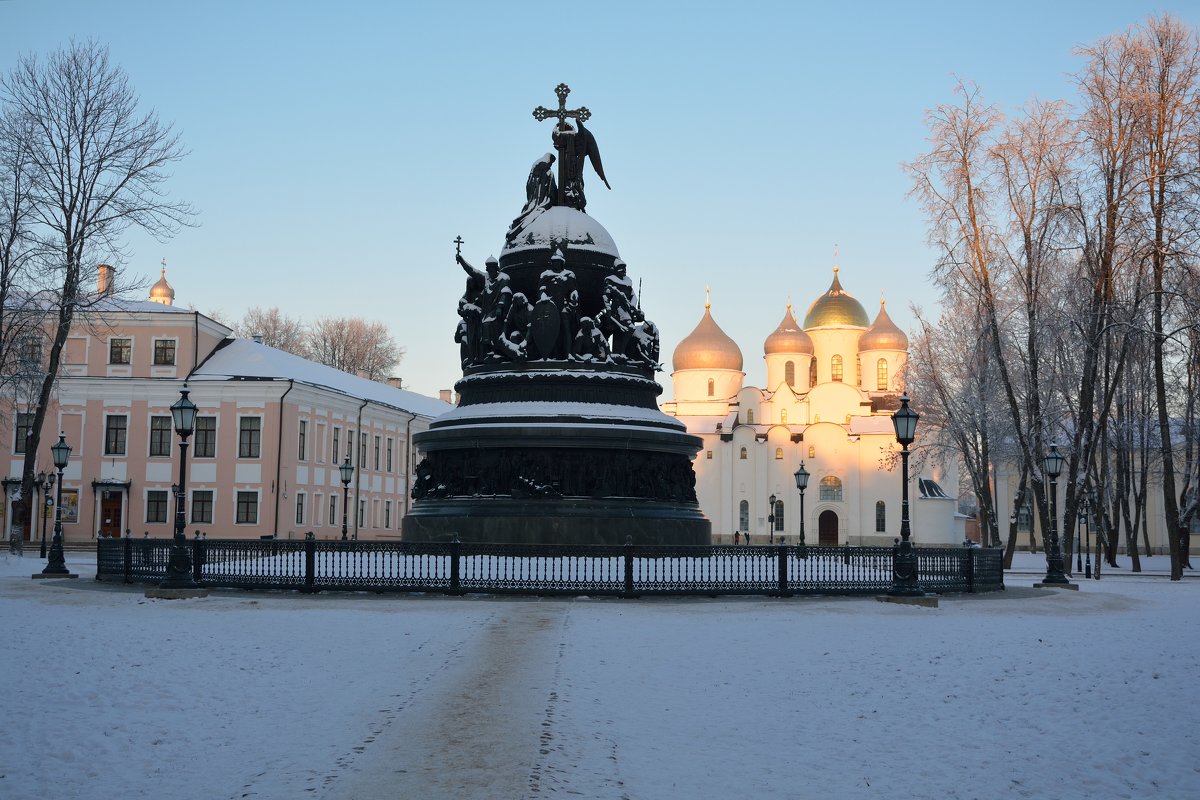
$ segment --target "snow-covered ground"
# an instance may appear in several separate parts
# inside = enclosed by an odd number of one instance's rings
[[[1192,703],[1200,673],[1200,578],[1176,582],[1109,571],[1077,592],[1032,590],[1041,559],[1026,555],[1002,594],[944,597],[938,609],[884,604],[870,598],[564,599],[217,592],[202,600],[147,601],[139,587],[95,583],[92,558],[68,555],[77,581],[32,581],[44,561],[0,555],[0,664],[5,682],[0,714],[0,797],[6,800],[76,798],[531,798],[563,795],[587,798],[1200,798],[1200,723]]]

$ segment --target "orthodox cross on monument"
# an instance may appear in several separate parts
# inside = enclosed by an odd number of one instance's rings
[[[456,245],[456,255],[461,255],[461,246],[464,242],[460,234],[455,238],[454,242]]]
[[[558,120],[552,133],[555,148],[558,152],[558,196],[555,204],[568,206],[583,211],[586,205],[583,189],[583,161],[590,158],[594,169],[606,186],[611,189],[604,174],[597,145],[593,136],[582,124],[592,116],[590,110],[584,106],[574,109],[566,109],[566,101],[571,89],[563,82],[554,88],[558,99],[558,108],[553,110],[540,105],[532,111],[534,118],[540,122],[554,116]],[[578,132],[568,123],[567,119],[575,119],[578,123]]]

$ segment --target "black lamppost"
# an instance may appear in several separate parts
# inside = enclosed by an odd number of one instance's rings
[[[909,447],[915,439],[915,432],[919,415],[909,407],[909,399],[906,393],[901,398],[901,407],[892,416],[897,441],[902,445],[902,496],[901,537],[895,550],[893,570],[893,583],[891,594],[896,595],[914,596],[923,594],[918,584],[917,575],[917,558],[910,539],[909,506]]]
[[[41,542],[40,549],[40,558],[45,558],[47,553],[47,517],[50,504],[49,492],[54,486],[56,477],[54,473],[40,472],[37,477],[37,486],[41,490],[42,504]]]
[[[166,578],[158,585],[164,589],[195,589],[197,585],[194,580],[190,549],[185,536],[186,518],[186,461],[187,439],[193,432],[198,408],[189,398],[189,391],[185,384],[179,400],[170,407],[174,428],[180,439],[180,476],[177,488],[175,508],[175,529],[168,562]]]
[[[1046,546],[1047,562],[1047,573],[1042,582],[1048,584],[1069,585],[1070,581],[1065,576],[1063,555],[1057,529],[1057,506],[1056,501],[1057,487],[1057,479],[1061,472],[1064,459],[1058,452],[1056,444],[1051,444],[1049,451],[1044,459],[1044,469],[1049,481],[1049,498],[1050,512],[1049,541]]]
[[[800,495],[800,503],[799,508],[800,518],[799,541],[801,549],[806,546],[805,533],[804,494],[810,478],[810,474],[805,468],[803,460],[801,464],[796,472],[794,473],[795,483]]]
[[[65,434],[60,432],[59,441],[51,447],[52,459],[58,473],[54,532],[51,544],[47,566],[43,569],[42,574],[47,575],[69,575],[70,573],[66,566],[62,540],[61,509],[62,481],[63,471],[67,465],[72,449],[65,441]]]
[[[1085,538],[1083,548],[1086,552],[1085,578],[1092,578],[1092,569],[1090,547],[1090,529],[1089,524],[1090,510],[1092,506],[1092,493],[1090,489],[1084,495],[1082,501],[1082,507],[1079,515],[1079,519],[1083,527]]]
[[[350,458],[348,454],[344,462],[339,468],[342,483],[344,487],[343,508],[342,539],[344,541],[348,540],[348,526],[347,522],[348,508],[348,489],[349,485],[353,479],[354,471],[354,467],[351,463]]]
[[[772,494],[769,498],[768,530],[769,538],[769,543],[773,543],[773,536],[775,529],[774,523],[775,519],[774,511],[775,511],[777,499],[776,495]]]

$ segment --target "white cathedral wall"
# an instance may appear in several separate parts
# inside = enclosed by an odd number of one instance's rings
[[[861,353],[859,357],[861,362],[861,389],[870,392],[877,392],[881,391],[898,392],[903,388],[900,380],[906,360],[906,355],[903,351],[885,350],[868,350]],[[877,363],[879,359],[884,359],[887,363],[887,383],[884,389],[879,388],[877,379],[878,375]]]
[[[787,384],[786,377],[786,366],[788,362],[793,362],[794,381],[790,386],[796,392],[803,393],[810,388],[808,384],[810,365],[813,359],[813,355],[803,354],[772,354],[764,356],[767,373],[767,379],[766,388],[772,392],[776,391],[782,386]]]
[[[727,400],[735,396],[742,387],[745,373],[740,371],[723,369],[686,369],[673,372],[671,376],[675,401],[692,401]],[[711,394],[708,387],[711,379],[713,388]]]
[[[841,355],[843,374],[842,381],[853,386],[857,385],[856,363],[858,354],[858,340],[865,329],[859,328],[815,328],[807,330],[814,343],[814,358],[817,364],[817,385],[832,381],[832,360],[834,355]]]

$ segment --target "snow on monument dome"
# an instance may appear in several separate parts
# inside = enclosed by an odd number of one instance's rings
[[[568,250],[591,250],[619,257],[615,242],[603,226],[585,213],[566,206],[552,206],[541,213],[527,225],[510,245],[506,245],[503,252],[513,252],[533,248],[545,249],[552,245],[559,246],[566,244]]]

